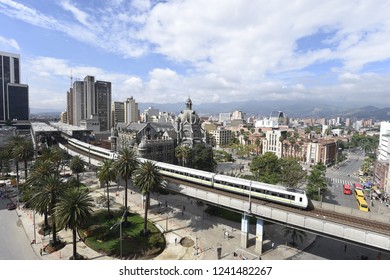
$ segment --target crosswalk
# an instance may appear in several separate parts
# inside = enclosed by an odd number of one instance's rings
[[[327,182],[333,184],[338,184],[342,185],[347,184],[351,186],[353,186],[354,183],[358,181],[345,180],[347,179],[334,178],[326,177]]]

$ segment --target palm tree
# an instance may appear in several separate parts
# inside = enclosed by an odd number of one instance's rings
[[[55,208],[55,215],[57,218],[58,225],[63,228],[72,230],[73,238],[73,260],[78,259],[77,254],[76,238],[77,236],[77,229],[86,223],[86,222],[92,214],[93,200],[89,193],[82,190],[78,188],[72,188],[67,191],[61,198],[61,199],[57,204]]]
[[[183,146],[177,146],[175,149],[175,155],[178,161],[179,165],[180,165],[184,166],[183,155]]]
[[[145,205],[144,226],[143,235],[146,236],[147,234],[147,217],[149,205],[150,195],[150,191],[151,191],[161,185],[163,181],[163,178],[157,167],[153,162],[149,161],[145,161],[145,162],[141,164],[139,168],[135,170],[134,174],[133,181],[136,186],[140,188],[141,192],[145,197]]]
[[[76,177],[78,182],[80,183],[79,177],[79,173],[84,172],[85,168],[84,163],[80,156],[73,156],[70,162],[69,166],[72,171],[72,173],[76,173]]]
[[[18,143],[14,148],[12,152],[13,156],[17,159],[24,162],[25,176],[26,179],[27,177],[27,171],[28,173],[27,167],[28,161],[32,160],[34,157],[34,148],[31,142],[28,142],[28,141],[24,139]]]
[[[102,166],[99,167],[98,171],[97,176],[100,182],[105,183],[107,188],[107,199],[108,215],[109,219],[111,217],[110,210],[110,202],[109,193],[110,181],[114,181],[116,178],[116,172],[114,164],[114,161],[110,159],[106,159],[102,161]]]
[[[16,167],[16,175],[17,185],[19,185],[19,162],[22,161],[21,155],[19,151],[18,150],[20,149],[19,146],[24,144],[22,143],[26,141],[21,135],[17,135],[11,137],[5,147],[6,151],[8,151],[8,155],[6,156],[10,159],[13,159]]]
[[[55,168],[53,164],[48,160],[37,160],[31,170],[28,177],[27,178],[25,183],[26,187],[29,187],[33,189],[33,193],[38,191],[38,190],[43,188],[46,178],[55,173]],[[47,216],[47,208],[46,206],[42,208],[37,208],[35,209],[39,214],[44,215],[44,228],[47,229],[49,228]]]
[[[56,168],[56,172],[60,173],[60,165],[62,161],[63,157],[63,154],[61,149],[56,147],[52,147],[48,148],[44,148],[42,151],[41,159],[45,159],[49,160],[53,163]]]
[[[33,208],[39,211],[42,209],[48,209],[48,213],[50,214],[52,222],[52,242],[53,246],[57,246],[57,232],[56,217],[54,209],[59,199],[66,190],[66,185],[62,183],[60,178],[57,173],[54,173],[45,178],[42,183],[42,188],[37,189],[30,201]]]
[[[115,164],[115,168],[119,174],[125,181],[125,209],[128,209],[128,180],[131,179],[132,175],[134,171],[137,167],[138,166],[138,162],[132,149],[127,148],[129,147],[125,147],[119,151],[118,159],[117,160]],[[125,223],[126,225],[127,223],[128,212],[126,211],[124,219]]]

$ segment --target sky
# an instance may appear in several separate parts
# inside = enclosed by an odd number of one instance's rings
[[[112,101],[123,101],[132,96],[139,103],[165,103],[184,102],[189,96],[194,105],[213,102],[222,103],[249,100],[292,100],[296,101],[315,100],[320,103],[330,101],[383,107],[390,106],[390,1],[376,0],[330,0],[324,1],[286,0],[168,0],[164,1],[150,0],[62,0],[52,1],[44,0],[24,1],[0,0],[0,51],[21,54],[21,82],[29,85],[30,101],[30,110],[64,111],[66,107],[66,93],[71,86],[71,81],[82,80],[89,74],[97,80],[112,82]]]

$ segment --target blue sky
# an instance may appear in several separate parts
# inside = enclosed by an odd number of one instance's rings
[[[320,102],[337,101],[365,105],[390,106],[390,1],[374,0],[323,1],[285,0],[266,1],[234,0],[221,1],[199,0],[156,1],[138,0],[129,1],[115,0],[67,0],[49,1],[45,0],[23,1],[0,0],[0,51],[21,54],[22,82],[30,84],[30,109],[43,109],[61,111],[66,107],[66,92],[70,86],[71,72],[74,80],[93,74],[97,80],[111,81],[113,88],[113,101],[122,101],[131,96],[141,103],[163,103],[184,101],[189,95],[195,105],[210,102],[226,102],[248,100],[299,100],[316,99]]]

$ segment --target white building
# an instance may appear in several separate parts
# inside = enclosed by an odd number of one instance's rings
[[[226,129],[222,127],[218,127],[214,130],[210,130],[209,133],[213,140],[214,144],[218,147],[221,145],[228,144],[232,136],[232,131],[230,130],[226,130]]]
[[[378,160],[382,161],[386,161],[390,159],[390,144],[389,146],[390,140],[390,122],[381,122],[380,127],[379,145],[378,148]]]
[[[138,122],[139,118],[139,114],[138,103],[136,103],[134,98],[132,96],[131,98],[127,98],[127,99],[124,103],[124,110],[125,122],[126,124],[130,124],[132,122]]]
[[[281,143],[280,138],[284,132],[285,134],[286,132],[287,131],[278,130],[269,130],[271,131],[266,131],[266,138],[263,142],[263,154],[267,152],[271,152],[275,154],[278,158],[282,158],[282,141]]]

